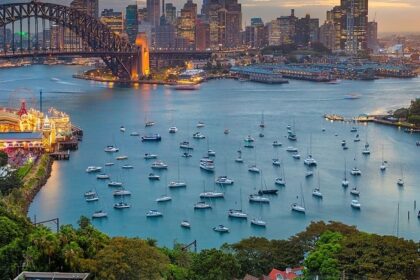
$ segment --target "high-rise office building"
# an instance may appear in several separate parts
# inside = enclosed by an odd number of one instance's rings
[[[268,43],[268,28],[265,27],[264,23],[261,18],[251,18],[251,25],[246,27],[245,32],[245,45],[246,45],[253,48],[260,48],[266,46]]]
[[[98,0],[74,0],[70,3],[70,7],[78,10],[79,11],[83,12],[93,17],[98,18],[99,16],[99,5]]]
[[[146,8],[142,8],[138,9],[138,21],[139,23],[143,23],[143,22],[147,21],[147,8],[145,7]]]
[[[337,49],[337,45],[339,48],[339,41],[337,41],[336,32],[336,30],[333,22],[328,20],[326,20],[324,24],[320,27],[319,36],[320,38],[320,42],[326,47],[332,51],[336,51]]]
[[[177,17],[176,11],[176,7],[171,3],[166,3],[165,8],[165,18],[167,23],[169,24],[176,25]]]
[[[206,49],[210,48],[210,26],[208,23],[201,20],[197,20],[195,28],[195,49],[198,50],[206,50]]]
[[[126,33],[130,42],[134,43],[136,39],[138,31],[138,9],[137,5],[130,5],[126,7],[125,30]]]
[[[290,44],[295,42],[296,28],[297,17],[295,17],[294,10],[292,8],[290,16],[282,16],[278,19],[280,28],[281,36],[281,43],[284,44]]]
[[[368,11],[368,0],[341,0],[341,4],[340,6],[343,12],[344,17],[342,21],[343,26],[342,29],[342,36],[341,45],[342,49],[345,49],[347,53],[351,54],[355,54],[360,51],[363,51],[367,49],[367,37]]]
[[[124,29],[124,23],[123,16],[122,12],[116,12],[112,9],[104,9],[101,13],[101,15],[100,20],[110,28],[115,34],[119,35],[123,33]]]
[[[147,10],[147,21],[153,26],[151,27],[155,27],[159,26],[160,20],[160,11],[161,13],[160,6],[160,0],[147,0],[146,4]]]
[[[299,45],[301,45],[308,46],[310,43],[319,41],[319,19],[317,19],[311,18],[309,14],[307,14],[304,18],[298,19],[296,22],[295,33],[295,43]]]
[[[281,34],[279,22],[276,18],[275,20],[273,20],[267,24],[268,40],[268,45],[272,46],[276,46],[281,45]]]
[[[379,47],[378,36],[378,23],[375,21],[371,21],[373,22],[368,22],[367,29],[367,46],[370,51],[374,52],[374,53],[378,51]]]
[[[343,10],[340,6],[335,6],[331,11],[327,11],[326,19],[326,23],[331,23],[334,27],[334,46],[330,49],[333,51],[339,51],[344,49],[344,43],[342,46],[343,38],[345,39],[345,36],[343,36],[343,29],[345,18]]]
[[[181,9],[177,24],[177,32],[178,36],[183,37],[186,41],[192,47],[194,47],[195,43],[195,27],[197,16],[197,5],[195,2],[194,4],[192,0],[187,0],[187,1],[182,9]]]
[[[234,48],[239,46],[241,42],[240,34],[242,30],[242,17],[241,4],[238,3],[238,0],[225,0],[226,18],[226,38],[224,44],[225,48]]]

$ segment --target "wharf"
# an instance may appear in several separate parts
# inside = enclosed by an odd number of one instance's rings
[[[54,159],[55,160],[69,160],[70,158],[70,152],[68,151],[66,152],[58,152],[50,153],[50,157]]]
[[[416,127],[412,124],[405,122],[396,121],[392,121],[385,119],[386,115],[361,115],[357,117],[350,118],[346,118],[340,115],[336,114],[326,114],[323,116],[326,120],[331,121],[351,122],[355,123],[360,122],[358,123],[371,122],[386,125],[405,128],[405,132],[410,133],[420,133],[420,128]]]

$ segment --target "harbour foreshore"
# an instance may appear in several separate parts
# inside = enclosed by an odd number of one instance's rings
[[[407,122],[399,121],[400,120],[393,121],[385,119],[389,115],[366,115],[350,118],[346,118],[340,115],[336,114],[326,114],[323,116],[326,120],[331,121],[353,122],[356,123],[371,122],[386,125],[397,127],[406,128],[407,130],[406,132],[416,133],[420,133],[420,127],[417,127],[413,124]]]

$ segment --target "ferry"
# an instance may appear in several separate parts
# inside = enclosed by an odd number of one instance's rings
[[[152,134],[150,135],[146,135],[141,137],[141,141],[146,142],[157,142],[161,141],[161,136],[158,134]]]

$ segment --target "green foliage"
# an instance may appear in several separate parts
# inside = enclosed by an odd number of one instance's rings
[[[3,195],[7,195],[14,189],[21,187],[22,183],[21,179],[17,172],[16,171],[10,173],[3,178],[0,178],[0,193]]]
[[[221,250],[215,249],[211,249],[207,250],[203,250],[194,257],[191,267],[192,279],[199,280],[212,280],[216,279],[221,280],[229,280],[233,279],[238,276],[240,268],[239,264],[234,255],[230,253],[226,253]]]
[[[8,154],[6,152],[2,151],[0,151],[0,167],[2,167],[6,165],[7,165],[8,161]]]
[[[393,114],[394,117],[397,118],[407,118],[409,114],[409,110],[405,108],[401,108],[396,110],[395,110]]]
[[[416,115],[420,116],[420,98],[418,98],[416,99],[411,101],[411,106],[410,104],[409,110],[411,115]]]
[[[149,245],[146,241],[135,238],[128,238],[118,237],[111,239],[109,244],[99,251],[95,258],[96,264],[96,269],[95,269],[98,279],[120,280],[129,279],[162,279],[166,272],[169,261],[165,255],[155,248]]]

